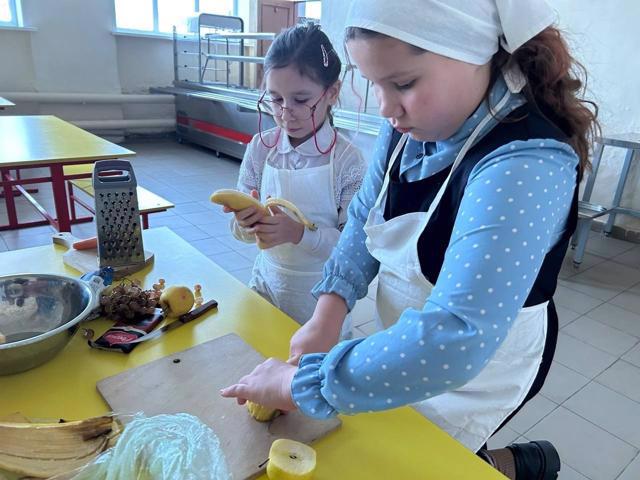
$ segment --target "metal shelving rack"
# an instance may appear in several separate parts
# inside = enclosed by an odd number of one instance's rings
[[[257,132],[258,126],[257,102],[261,94],[258,83],[261,65],[265,60],[244,46],[249,42],[272,41],[276,35],[272,33],[254,33],[244,32],[244,25],[241,18],[206,14],[192,18],[188,34],[174,32],[173,52],[174,58],[174,86],[154,88],[154,92],[176,94],[176,133],[179,141],[187,141],[206,146],[214,151],[242,159],[247,144]],[[362,143],[362,149],[370,148],[369,144],[378,132],[382,119],[378,116],[365,113],[368,106],[369,88],[365,84],[364,113],[361,105],[351,110],[343,108],[334,110],[334,124],[345,132],[357,132],[365,134],[354,140]],[[263,128],[267,129],[276,125],[267,115],[263,120]]]
[[[200,14],[191,24],[192,34],[178,34],[174,26],[173,42],[174,52],[174,79],[176,84],[183,81],[190,82],[189,75],[181,75],[181,70],[198,70],[197,83],[204,85],[224,85],[228,87],[236,87],[245,88],[244,69],[244,63],[261,64],[265,61],[263,57],[245,55],[245,40],[270,41],[275,37],[275,33],[250,33],[244,32],[244,24],[242,18],[209,14]],[[231,68],[233,63],[238,63],[238,82],[231,82]],[[225,82],[218,82],[216,73],[225,71]],[[214,72],[214,81],[209,81],[207,77],[208,72]],[[187,59],[197,57],[197,66]],[[219,62],[224,62],[224,68],[219,68]],[[224,46],[223,53],[219,51],[221,46]],[[182,56],[186,56],[187,60],[182,61]]]

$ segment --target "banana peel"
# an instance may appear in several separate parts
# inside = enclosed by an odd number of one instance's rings
[[[280,414],[279,410],[270,408],[254,402],[248,401],[246,403],[246,407],[251,417],[260,422],[266,422],[270,421],[275,418]]]
[[[27,476],[38,478],[47,478],[77,469],[91,462],[95,457],[114,444],[122,429],[117,421],[110,415],[63,423],[0,422],[0,469]]]

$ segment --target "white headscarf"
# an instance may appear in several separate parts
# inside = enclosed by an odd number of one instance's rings
[[[358,27],[381,33],[440,55],[470,63],[480,65],[487,63],[498,50],[499,42],[508,52],[512,52],[554,22],[556,18],[554,10],[543,0],[352,0],[346,23],[346,27]]]

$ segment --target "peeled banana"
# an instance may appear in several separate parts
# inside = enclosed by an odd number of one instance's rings
[[[247,400],[246,405],[247,409],[252,418],[260,422],[267,422],[273,419],[279,415],[280,411],[276,409],[272,409],[254,402],[248,401]]]
[[[277,198],[270,198],[266,200],[264,204],[250,195],[240,191],[231,189],[222,189],[216,191],[211,195],[210,200],[214,203],[225,205],[234,210],[240,210],[254,206],[260,209],[267,215],[271,214],[268,207],[273,206],[277,206],[282,207],[290,211],[300,222],[304,224],[306,228],[313,231],[317,230],[317,226],[312,222],[299,210],[297,206],[288,200]]]
[[[118,424],[110,415],[65,423],[28,423],[0,422],[0,469],[37,478],[48,478],[84,466],[107,448],[112,445],[120,431]]]

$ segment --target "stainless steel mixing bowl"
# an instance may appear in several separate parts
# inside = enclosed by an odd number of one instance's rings
[[[33,368],[51,359],[66,346],[78,328],[78,323],[87,317],[99,303],[99,294],[103,287],[101,277],[93,277],[89,282],[68,276],[49,274],[19,274],[17,275],[0,276],[0,375],[12,374]]]

